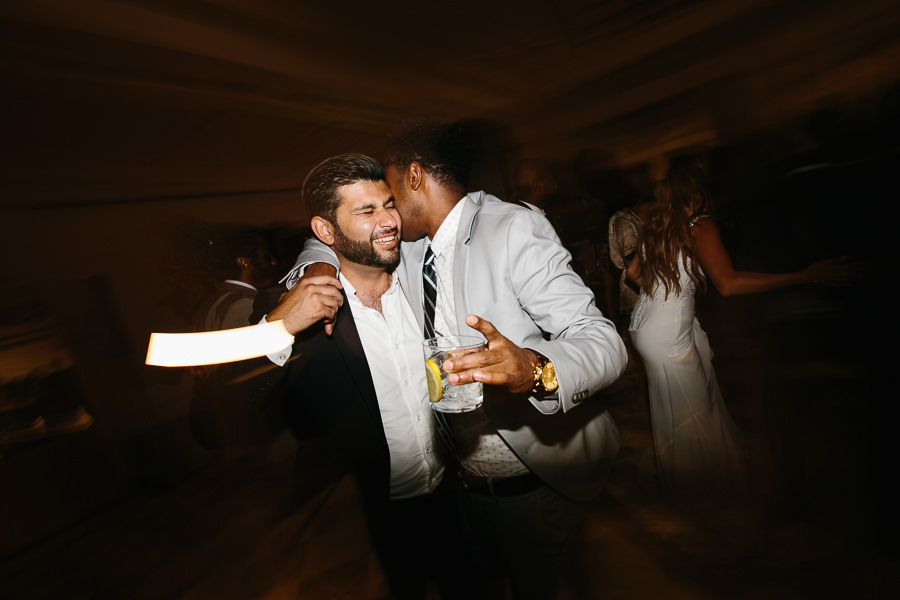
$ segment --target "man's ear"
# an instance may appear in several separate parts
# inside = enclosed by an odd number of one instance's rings
[[[406,175],[409,188],[413,191],[417,191],[423,182],[424,171],[419,163],[413,160],[408,166]]]
[[[235,259],[236,266],[243,271],[249,270],[249,264],[250,264],[248,259],[244,257],[239,257]]]
[[[329,221],[317,216],[311,219],[311,228],[315,236],[323,243],[329,246],[334,245],[334,226]]]

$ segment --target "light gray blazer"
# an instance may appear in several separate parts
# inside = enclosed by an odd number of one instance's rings
[[[558,398],[542,400],[505,394],[498,388],[486,386],[484,408],[502,438],[513,451],[544,482],[562,494],[576,500],[590,500],[599,493],[621,444],[618,430],[600,398],[590,397],[616,380],[624,370],[627,358],[625,347],[612,322],[596,307],[593,295],[570,266],[571,257],[545,216],[481,192],[467,194],[459,228],[454,261],[454,289],[459,333],[473,330],[464,322],[467,314],[475,314],[493,323],[499,332],[521,347],[529,348],[552,359],[560,384]],[[401,285],[422,328],[424,323],[422,272],[427,239],[401,244],[402,261],[398,269]],[[309,241],[288,278],[291,285],[299,268],[314,262],[325,262],[337,267],[337,259],[328,247],[316,241]]]

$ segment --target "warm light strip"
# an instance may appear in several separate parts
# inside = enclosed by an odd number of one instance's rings
[[[231,362],[253,358],[275,353],[293,344],[293,336],[286,330],[281,320],[270,323],[266,322],[253,326],[210,332],[169,334],[161,333],[151,333],[146,360],[147,365],[172,367],[205,365]]]

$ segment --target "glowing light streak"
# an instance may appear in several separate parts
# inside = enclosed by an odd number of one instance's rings
[[[147,365],[171,367],[207,365],[239,361],[275,353],[292,345],[294,338],[285,328],[281,320],[270,323],[267,322],[252,326],[218,331],[191,333],[151,333],[146,360]]]

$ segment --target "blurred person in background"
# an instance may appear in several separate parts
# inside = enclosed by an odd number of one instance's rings
[[[264,456],[266,447],[278,422],[276,415],[260,411],[260,407],[250,407],[228,384],[235,372],[235,364],[226,364],[191,368],[194,382],[189,414],[191,431],[196,441],[207,449],[222,449],[226,462],[231,463],[240,460],[256,460]],[[217,262],[224,266],[225,278],[206,298],[194,314],[193,330],[198,332],[230,329],[249,326],[256,296],[259,290],[268,288],[276,283],[278,262],[272,254],[270,244],[262,231],[241,229],[209,242]]]
[[[589,195],[573,182],[574,177],[565,173],[572,171],[547,159],[528,158],[520,161],[514,171],[515,192],[513,201],[544,214],[552,224],[563,245],[572,255],[572,267],[594,294],[597,306],[608,316],[615,315],[616,282],[612,272],[606,233],[608,214],[605,202],[601,199]]]
[[[638,389],[632,405],[633,410],[646,410],[647,396],[646,375],[639,355],[635,350],[628,330],[633,309],[639,297],[640,289],[638,285],[627,277],[627,268],[638,252],[643,235],[644,218],[653,200],[652,191],[646,194],[641,192],[649,186],[635,184],[633,192],[636,198],[633,204],[614,213],[608,224],[608,243],[610,259],[613,266],[620,270],[618,293],[618,313],[617,328],[625,343],[629,358],[628,369],[637,376]],[[637,173],[643,172],[643,169],[638,169]]]
[[[679,504],[701,507],[744,497],[744,441],[725,405],[716,378],[708,338],[695,315],[695,293],[704,291],[708,280],[722,296],[759,293],[802,284],[844,285],[857,277],[858,267],[841,259],[823,260],[797,272],[775,274],[735,270],[712,215],[711,200],[706,190],[706,165],[694,156],[676,158],[657,187],[655,200],[645,215],[641,249],[626,269],[629,277],[642,289],[632,314],[630,332],[635,347],[641,356],[647,372],[652,426],[659,478],[664,495]]]
[[[272,255],[269,243],[261,232],[253,230],[235,232],[227,236],[220,245],[219,255],[229,270],[227,276],[203,302],[195,315],[194,331],[209,331],[236,328],[250,325],[250,316],[252,312],[254,299],[258,291],[276,284],[278,260]]]

